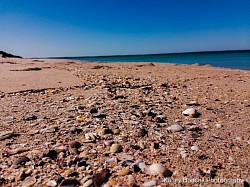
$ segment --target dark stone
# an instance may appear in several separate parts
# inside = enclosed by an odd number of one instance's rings
[[[134,162],[133,160],[127,160],[121,163],[123,164],[120,165],[125,166],[131,166],[135,163]]]
[[[79,149],[81,147],[81,143],[77,141],[71,141],[70,143],[69,141],[69,145],[71,148],[75,148]]]
[[[64,179],[59,186],[60,187],[76,187],[80,185],[80,182],[75,179]]]
[[[250,187],[249,183],[246,181],[243,182],[243,187]]]
[[[14,165],[23,165],[27,162],[31,160],[27,157],[25,156],[24,156],[18,159],[14,162]]]
[[[144,129],[140,129],[136,134],[137,137],[143,137],[147,135],[148,134],[147,130],[143,128]]]
[[[25,115],[24,115],[22,119],[25,121],[27,121],[36,120],[37,118],[35,115],[31,114],[27,114]]]
[[[52,159],[52,160],[56,160],[57,158],[57,152],[54,150],[48,150],[50,151],[42,156],[44,157],[48,157]]]
[[[91,108],[90,112],[91,114],[98,113],[98,109],[96,108]]]
[[[94,187],[101,187],[102,185],[103,184],[108,181],[108,180],[110,176],[110,171],[107,169],[105,169],[100,172],[94,175],[92,181],[93,179],[93,183]]]

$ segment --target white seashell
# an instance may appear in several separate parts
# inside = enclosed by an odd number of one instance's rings
[[[185,110],[182,112],[183,115],[192,117],[196,117],[198,113],[195,108],[189,108]]]
[[[172,172],[166,168],[161,164],[160,163],[156,163],[149,166],[149,173],[152,175],[157,175],[161,176],[168,177],[172,175]]]
[[[50,180],[45,184],[50,187],[54,187],[57,186],[57,182],[54,180]]]
[[[235,161],[233,157],[232,156],[228,156],[230,157],[228,158],[230,162],[234,162]]]
[[[214,125],[218,128],[222,128],[223,125],[221,124],[216,124]]]
[[[184,131],[183,130],[185,129],[181,128],[183,127],[177,124],[173,124],[175,125],[172,125],[166,129],[174,132]]]
[[[238,141],[242,141],[242,137],[237,136],[235,139]]]
[[[30,187],[34,186],[34,185],[36,182],[36,178],[34,177],[28,177],[30,178],[26,178],[22,185],[22,187]]]
[[[197,146],[191,146],[191,150],[196,151],[200,150],[199,149],[199,147]]]
[[[93,181],[94,180],[90,179],[84,183],[82,187],[88,187],[92,186],[93,182]]]
[[[156,180],[151,180],[153,181],[149,181],[142,184],[142,187],[150,187],[158,185],[157,184]]]
[[[128,176],[127,180],[129,185],[131,185],[135,184],[135,177],[134,179],[133,175],[128,175]]]
[[[148,168],[145,163],[141,162],[138,164],[138,166],[143,172],[147,170],[148,170]]]

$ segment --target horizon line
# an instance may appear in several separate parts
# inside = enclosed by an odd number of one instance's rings
[[[112,55],[98,55],[94,56],[90,55],[86,56],[73,56],[55,57],[44,57],[44,59],[55,59],[72,58],[94,58],[111,57],[118,57],[135,56],[146,56],[163,55],[170,55],[187,54],[191,54],[208,53],[220,53],[237,52],[249,52],[250,50],[250,49],[240,49],[238,50],[229,50],[207,51],[199,51],[183,52],[165,53],[158,53],[140,54],[130,54]],[[32,59],[43,59],[39,57],[32,57],[34,58],[29,58]]]

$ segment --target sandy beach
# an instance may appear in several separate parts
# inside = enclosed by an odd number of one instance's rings
[[[246,186],[250,184],[250,71],[218,68],[209,66],[168,64],[160,63],[110,63],[84,62],[67,60],[0,58],[0,186],[85,186],[205,186]]]

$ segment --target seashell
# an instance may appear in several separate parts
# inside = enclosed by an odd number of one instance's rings
[[[198,117],[198,113],[199,114],[195,108],[189,108],[185,110],[181,113],[185,116],[188,116],[192,118]]]
[[[140,171],[147,172],[148,170],[148,166],[146,166],[146,164],[142,162],[141,161],[138,165],[138,167],[142,170]]]
[[[135,184],[135,177],[134,179],[133,175],[128,175],[128,178],[127,179],[128,185],[133,186],[131,185]]]
[[[242,137],[238,136],[235,138],[237,141],[242,141]]]
[[[128,168],[124,168],[126,169],[120,170],[117,174],[118,176],[122,176],[127,175],[130,171],[130,169]]]
[[[177,124],[173,124],[175,125],[172,125],[166,129],[169,130],[173,132],[177,132],[185,130],[182,128],[183,127]]]
[[[112,146],[110,148],[110,152],[115,153],[120,152],[122,150],[122,146],[119,144],[112,144]]]
[[[223,125],[221,124],[216,124],[214,125],[218,128],[222,128]]]
[[[50,187],[54,187],[57,186],[57,182],[54,180],[50,180],[45,184]]]
[[[146,182],[142,184],[142,187],[149,187],[156,186],[157,185],[157,181],[156,180],[152,180],[147,182]]]
[[[199,151],[199,147],[197,146],[191,146],[191,150],[195,151]]]
[[[172,174],[172,172],[166,168],[161,164],[160,163],[156,163],[151,165],[150,165],[148,169],[150,174],[153,175],[157,175],[166,177],[170,177]]]
[[[39,130],[31,130],[26,133],[29,135],[34,135],[39,133]]]
[[[35,177],[29,177],[25,179],[22,184],[22,187],[30,187],[34,186],[34,185],[36,182],[37,181]]]
[[[228,156],[230,157],[228,158],[230,162],[234,162],[235,161],[233,157],[232,156]]]
[[[93,181],[94,180],[90,179],[84,183],[82,187],[88,187],[92,186],[93,182]]]

